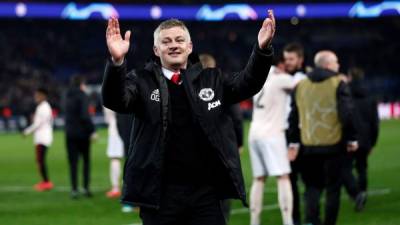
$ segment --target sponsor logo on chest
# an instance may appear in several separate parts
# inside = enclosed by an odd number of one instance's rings
[[[217,107],[221,105],[221,104],[220,100],[219,100],[212,102],[208,103],[208,110],[210,111],[212,109]]]
[[[160,100],[159,89],[156,89],[152,91],[150,98],[152,101],[160,102]]]

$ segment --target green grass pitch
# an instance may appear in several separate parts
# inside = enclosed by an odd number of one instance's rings
[[[69,197],[69,181],[68,177],[66,151],[64,145],[64,137],[61,131],[56,132],[53,146],[49,149],[48,158],[49,176],[55,184],[55,189],[51,191],[42,193],[35,192],[32,187],[39,179],[34,159],[34,151],[31,137],[25,139],[16,134],[0,134],[0,225],[124,225],[141,224],[137,213],[123,214],[118,200],[106,199],[105,194],[109,187],[108,170],[108,159],[105,154],[106,148],[106,130],[99,130],[100,139],[92,145],[92,180],[91,184],[94,195],[92,199],[82,198],[73,201]],[[365,210],[361,213],[354,213],[353,204],[343,191],[338,225],[400,225],[400,121],[382,121],[379,143],[370,158],[369,177],[370,194]],[[274,179],[269,179],[265,191],[264,202],[265,208],[262,215],[263,224],[277,225],[281,223],[280,211],[277,205],[276,184]],[[234,201],[230,225],[249,225],[249,214],[247,210],[242,208],[241,203]],[[246,147],[242,157],[242,164],[248,192],[251,184],[251,172],[246,140]],[[246,137],[247,133],[248,123],[246,123]]]

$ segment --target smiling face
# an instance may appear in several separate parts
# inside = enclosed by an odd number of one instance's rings
[[[193,47],[190,38],[189,32],[180,26],[174,26],[169,28],[164,29],[160,29],[158,33],[155,32],[154,39],[154,52],[156,56],[160,57],[161,62],[162,66],[168,69],[175,71],[186,68],[188,60],[188,57],[191,52]]]

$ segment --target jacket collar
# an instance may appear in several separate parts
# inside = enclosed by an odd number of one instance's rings
[[[181,74],[186,77],[189,82],[192,82],[197,79],[203,69],[201,64],[198,59],[198,56],[192,53],[189,57],[187,68],[188,69],[181,69],[180,74]],[[157,56],[153,55],[147,62],[145,65],[144,69],[151,72],[154,72],[156,76],[163,76],[161,64],[160,60]]]

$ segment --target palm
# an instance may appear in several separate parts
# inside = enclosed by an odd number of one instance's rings
[[[275,30],[275,19],[272,10],[269,10],[268,13],[268,18],[265,19],[260,30],[259,31],[258,36],[258,40],[259,46],[261,49],[265,49],[271,42],[274,36]]]
[[[130,31],[125,32],[125,39],[123,39],[120,33],[120,30],[118,20],[115,18],[110,18],[108,22],[108,25],[106,33],[107,46],[111,55],[114,60],[119,61],[124,58],[129,49],[130,42],[129,41],[130,35]]]

